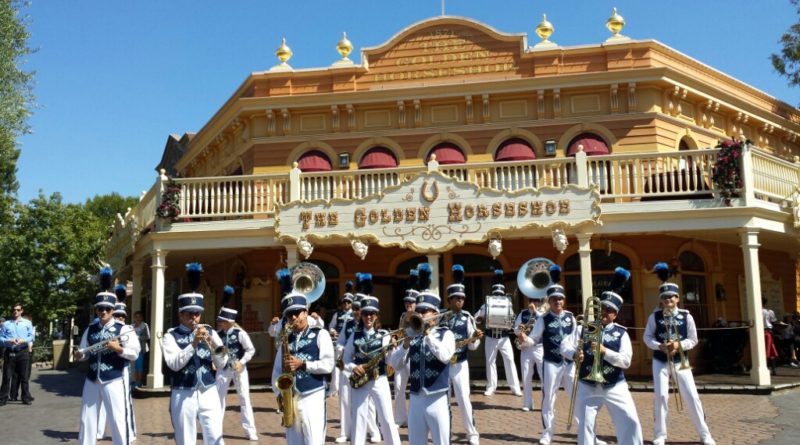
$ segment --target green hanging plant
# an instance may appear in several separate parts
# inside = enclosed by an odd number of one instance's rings
[[[741,164],[742,156],[745,144],[750,144],[749,140],[743,141],[735,139],[721,141],[716,147],[720,149],[718,157],[713,167],[712,181],[719,192],[726,206],[731,206],[731,199],[739,196],[739,191],[743,186],[743,179],[741,169]]]
[[[162,195],[161,203],[156,210],[156,214],[161,218],[175,220],[181,213],[180,203],[181,187],[173,179],[169,179]]]

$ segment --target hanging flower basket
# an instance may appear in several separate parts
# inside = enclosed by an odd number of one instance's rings
[[[180,201],[181,187],[174,180],[170,179],[167,183],[163,193],[161,203],[156,210],[157,216],[164,219],[175,220],[181,214]]]
[[[744,141],[733,139],[732,140],[720,141],[716,148],[721,148],[718,157],[713,167],[713,172],[712,181],[718,191],[726,206],[731,206],[731,199],[739,196],[739,191],[743,186],[743,180],[741,170],[741,163],[744,145],[750,143],[750,140]]]

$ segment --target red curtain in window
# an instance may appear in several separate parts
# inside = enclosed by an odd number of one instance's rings
[[[376,147],[369,149],[359,162],[359,169],[392,168],[397,167],[398,163],[396,158],[389,148],[381,147]]]
[[[597,135],[590,133],[583,133],[572,139],[568,146],[567,156],[572,156],[579,151],[579,146],[583,144],[583,151],[588,155],[605,155],[611,153],[605,141]]]
[[[465,155],[457,145],[447,142],[436,145],[430,152],[426,160],[426,163],[430,161],[432,155],[436,154],[436,160],[441,164],[462,164],[466,162]]]
[[[325,154],[317,150],[313,150],[303,154],[298,161],[298,168],[303,172],[313,172],[330,171],[332,170],[332,166],[331,162]]]
[[[527,141],[517,138],[513,138],[503,142],[497,151],[495,157],[495,161],[512,161],[535,160],[536,156],[535,151]]]

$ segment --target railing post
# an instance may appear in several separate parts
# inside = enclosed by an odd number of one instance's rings
[[[297,162],[294,162],[290,171],[289,176],[289,182],[290,202],[300,200],[301,194],[300,175],[301,171]]]
[[[439,164],[437,160],[436,159],[436,155],[432,154],[429,161],[427,165],[428,171],[429,172],[438,171]]]
[[[589,186],[588,165],[588,161],[586,153],[582,150],[582,146],[579,146],[580,150],[574,154],[577,176],[577,182],[579,186],[584,188]]]
[[[165,218],[160,218],[157,212],[163,201],[164,193],[166,189],[167,183],[169,179],[166,175],[166,169],[160,169],[159,174],[156,181],[156,188],[157,192],[155,198],[155,210],[156,214],[154,219],[155,221],[155,228],[156,232],[160,231],[169,223]]]
[[[742,182],[741,197],[743,198],[745,206],[751,206],[755,204],[755,185],[751,145],[744,142],[742,150],[741,172]]]

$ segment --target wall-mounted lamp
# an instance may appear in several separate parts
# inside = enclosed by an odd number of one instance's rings
[[[555,156],[556,154],[557,142],[553,139],[549,139],[544,142],[544,145],[545,155],[550,156]]]
[[[716,299],[722,301],[722,300],[726,300],[726,292],[723,284],[718,282],[715,286],[715,295]]]
[[[339,163],[339,168],[342,169],[349,169],[350,158],[349,157],[349,153],[341,153],[338,155]]]

